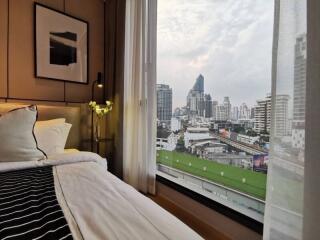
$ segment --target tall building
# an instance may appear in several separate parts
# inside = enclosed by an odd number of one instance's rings
[[[251,116],[250,110],[246,104],[244,103],[242,103],[240,107],[239,114],[239,119],[250,119],[250,114]]]
[[[170,123],[172,116],[172,89],[168,86],[170,85],[161,84],[157,84],[157,117],[160,122]]]
[[[224,97],[224,99],[223,104],[225,108],[226,116],[227,120],[230,120],[231,118],[231,105],[229,97]]]
[[[212,116],[212,99],[210,94],[205,94],[204,96],[204,100],[205,114],[205,118],[211,118]]]
[[[216,115],[218,103],[218,101],[214,100],[212,102],[212,117],[215,121],[216,119]]]
[[[254,119],[254,112],[255,108],[253,106],[250,110],[250,119]]]
[[[227,109],[226,109],[224,104],[220,105],[217,105],[216,108],[216,113],[215,120],[220,121],[226,121],[228,120],[227,113]]]
[[[280,137],[287,136],[289,127],[288,124],[289,124],[288,119],[288,107],[289,95],[277,95],[275,101],[275,106],[274,115],[275,113],[274,120],[274,126],[275,136]]]
[[[189,111],[189,114],[192,115],[204,116],[205,110],[205,105],[204,100],[205,102],[204,95],[204,79],[203,75],[200,74],[196,80],[196,81],[193,87],[189,92],[187,98],[187,107]]]
[[[193,87],[194,92],[195,91],[198,91],[203,93],[204,91],[204,78],[202,74],[200,74],[196,80],[196,82]]]
[[[231,120],[236,121],[239,119],[239,108],[237,106],[233,106],[235,107],[232,107],[231,116]]]
[[[307,43],[306,34],[304,34],[297,37],[295,47],[294,75],[294,80],[293,103],[293,108],[292,131],[292,144],[294,148],[304,149],[305,145],[305,110],[306,88],[306,47]]]
[[[271,95],[268,95],[265,99],[261,100],[257,100],[257,104],[254,109],[254,114],[255,118],[254,123],[254,130],[259,133],[270,133],[271,113]]]

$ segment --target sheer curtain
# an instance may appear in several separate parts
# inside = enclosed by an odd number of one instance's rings
[[[125,52],[124,89],[124,132],[123,136],[124,146],[124,158],[123,162],[124,180],[137,189],[146,193],[155,193],[155,187],[156,151],[155,141],[156,137],[156,38],[157,0],[126,0]]]
[[[266,205],[264,227],[264,239],[285,240],[294,240],[303,239],[302,233],[303,221],[304,178],[305,148],[305,114],[306,92],[307,47],[307,12],[306,8],[307,0],[275,0],[275,17],[274,40],[272,86],[272,122],[271,139],[270,158],[268,176]]]

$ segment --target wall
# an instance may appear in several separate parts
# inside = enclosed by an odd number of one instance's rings
[[[302,239],[307,240],[319,239],[320,207],[319,209],[320,190],[319,186],[320,178],[320,161],[319,157],[320,135],[319,119],[320,119],[320,56],[320,27],[319,23],[320,19],[320,0],[307,0],[307,7],[307,65],[306,96],[306,119],[305,146],[304,177],[304,199],[303,234]]]
[[[50,7],[61,11],[89,22],[89,85],[78,84],[35,78],[34,67],[34,21],[33,0],[0,0],[0,99],[48,101],[57,102],[88,102],[91,98],[91,82],[96,79],[97,72],[104,72],[104,2],[101,0],[42,0],[36,1]],[[102,90],[96,89],[95,95],[101,99],[103,94]]]

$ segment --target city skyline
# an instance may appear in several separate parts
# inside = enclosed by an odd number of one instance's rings
[[[253,105],[249,105],[246,101],[234,103],[231,96],[227,95],[223,96],[222,99],[219,99],[213,98],[211,94],[206,91],[204,83],[203,86],[201,86],[203,93],[203,97],[210,96],[210,101],[212,102],[216,102],[219,104],[223,104],[227,97],[232,107],[236,107],[240,108],[244,103],[250,109],[255,107],[259,103],[257,102],[266,98],[266,97],[271,95],[271,93],[270,92],[266,92],[265,95],[264,95],[259,98],[255,99],[255,101]],[[199,77],[203,77],[203,79],[205,79],[203,75],[200,73],[198,77],[194,79],[193,86],[193,87],[189,89],[185,96],[185,102],[180,106],[174,106],[173,102],[175,101],[173,99],[172,102],[172,111],[174,112],[175,109],[180,108],[186,107],[188,103],[188,94],[190,94],[190,91],[196,87],[197,87],[198,84],[197,81],[199,78]],[[157,83],[157,86],[168,86],[170,89],[172,97],[173,97],[174,93],[174,90],[170,84]],[[230,111],[232,112],[232,108]]]
[[[211,95],[206,93],[204,86],[204,77],[201,73],[195,80],[193,87],[188,92],[185,103],[182,107],[172,108],[172,101],[173,91],[170,85],[166,84],[157,84],[157,117],[159,121],[168,123],[172,117],[185,115],[193,117],[197,116],[220,121],[228,121],[246,120],[258,118],[256,124],[261,125],[257,128],[257,132],[263,131],[270,132],[271,108],[271,94],[269,93],[263,98],[256,99],[256,104],[253,106],[249,106],[243,102],[238,105],[233,104],[229,96],[225,96],[222,102],[211,98]],[[287,105],[289,99],[289,95],[279,95],[279,97],[285,96]],[[285,119],[288,119],[288,113],[286,113]],[[284,123],[285,126],[288,123]],[[283,131],[287,133],[287,130]]]
[[[251,107],[255,105],[257,99],[264,98],[266,94],[271,92],[271,62],[273,15],[273,2],[260,0],[256,1],[251,0],[241,1],[228,0],[224,1],[212,0],[202,0],[197,2],[181,0],[168,1],[164,0],[159,2],[158,14],[159,18],[158,23],[158,83],[169,84],[173,91],[173,108],[185,106],[186,96],[200,73],[205,77],[205,85],[206,93],[211,95],[212,100],[223,101],[224,96],[229,96],[234,105],[240,105],[244,102]],[[252,53],[249,58],[246,57],[248,52]],[[251,88],[256,90],[250,93]]]

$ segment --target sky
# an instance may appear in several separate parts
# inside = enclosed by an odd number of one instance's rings
[[[251,107],[255,105],[257,99],[263,99],[271,90],[271,68],[274,4],[274,0],[158,0],[157,75],[157,82],[171,85],[173,92],[173,108],[185,106],[188,92],[193,86],[196,78],[201,73],[205,79],[205,93],[211,94],[212,98],[222,103],[224,96],[229,96],[232,105],[240,106],[244,102]]]

